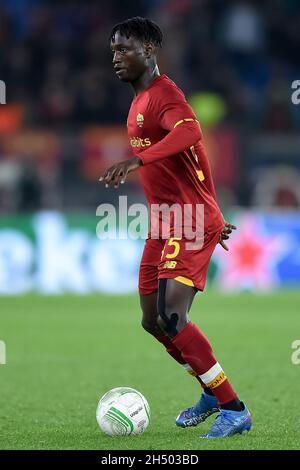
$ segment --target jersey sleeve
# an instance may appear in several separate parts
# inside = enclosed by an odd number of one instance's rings
[[[202,137],[200,126],[191,107],[186,101],[183,94],[177,89],[166,90],[152,103],[153,111],[157,117],[159,126],[169,133],[161,140],[139,153],[139,157],[142,161],[143,165],[145,165],[181,152],[196,144]]]
[[[158,123],[164,130],[170,131],[182,123],[185,122],[198,121],[191,107],[187,102],[182,92],[178,89],[172,87],[166,87],[158,97],[154,100],[153,105],[154,111],[158,117]]]
[[[198,122],[194,121],[190,122],[183,122],[181,125],[174,128],[161,140],[150,147],[140,152],[138,155],[144,165],[152,163],[167,157],[180,153],[194,145],[201,139],[201,130]]]

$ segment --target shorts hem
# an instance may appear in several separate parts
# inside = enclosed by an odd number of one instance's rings
[[[177,273],[163,273],[158,276],[158,280],[161,279],[172,279],[176,280],[177,277],[183,277],[192,281],[194,285],[192,286],[190,286],[200,291],[203,291],[205,286],[206,285],[196,283],[191,279],[186,276],[181,276]],[[179,280],[178,282],[180,282]],[[185,285],[187,285],[186,283]]]
[[[158,291],[158,287],[152,289],[148,288],[149,289],[138,288],[138,291],[140,295],[145,296],[150,295],[154,293],[157,293]]]

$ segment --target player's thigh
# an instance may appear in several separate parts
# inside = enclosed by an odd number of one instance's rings
[[[158,314],[157,309],[158,274],[158,265],[160,261],[164,244],[164,240],[148,239],[146,241],[140,265],[139,276],[139,285],[140,303],[143,315],[142,316],[142,325],[145,330],[153,334],[158,334],[157,329],[157,318]]]
[[[139,271],[139,292],[141,296],[146,296],[158,291],[158,266],[160,262],[164,245],[164,240],[148,239],[147,238],[144,248],[143,254],[141,260]]]
[[[176,336],[185,326],[189,322],[188,313],[195,295],[197,291],[194,287],[186,285],[174,279],[159,279],[158,310],[159,315],[158,324],[170,337]]]
[[[167,279],[165,290],[165,307],[167,311],[170,311],[176,309],[182,314],[187,314],[192,304],[195,295],[197,291],[195,288],[184,284],[174,279]],[[159,286],[163,281],[164,280],[159,280]],[[159,288],[159,293],[163,290]]]

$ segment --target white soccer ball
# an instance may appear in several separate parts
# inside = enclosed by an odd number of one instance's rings
[[[134,435],[141,434],[145,431],[149,424],[150,416],[150,410],[148,402],[142,394],[136,390],[128,387],[119,387],[111,390],[104,394],[99,401],[96,413],[96,419],[102,431],[110,436],[123,435]]]

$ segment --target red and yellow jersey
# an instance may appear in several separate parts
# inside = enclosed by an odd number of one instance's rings
[[[209,162],[204,149],[200,126],[192,109],[186,100],[182,91],[167,76],[163,75],[155,78],[146,89],[134,98],[129,112],[127,124],[129,138],[133,153],[141,158],[143,164],[139,170],[142,183],[149,205],[166,203],[170,205],[176,203],[181,205],[188,204],[204,204],[204,231],[209,234],[223,228],[223,218],[217,203]]]

